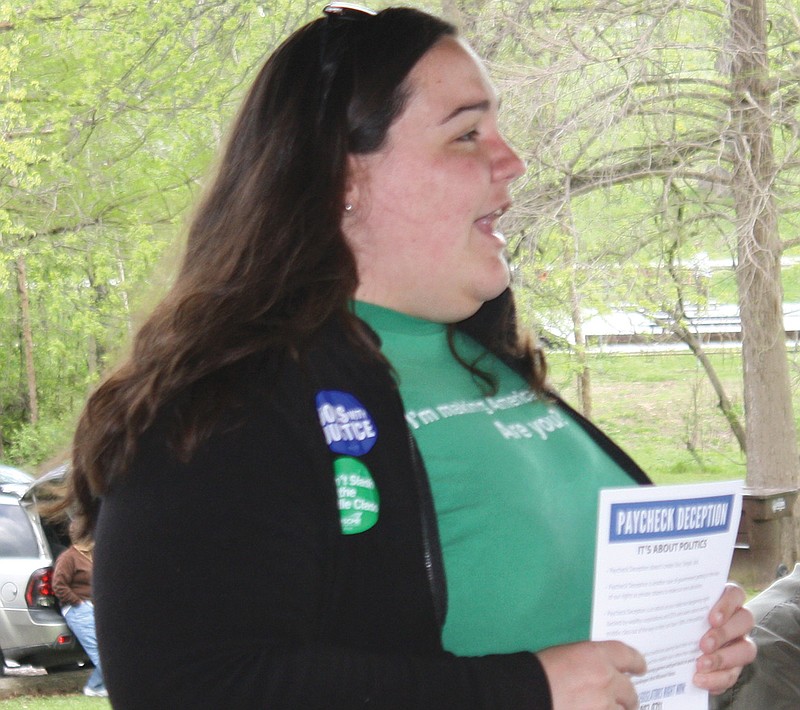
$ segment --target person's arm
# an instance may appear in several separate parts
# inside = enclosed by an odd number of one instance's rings
[[[800,708],[800,681],[795,670],[800,666],[800,563],[792,573],[777,580],[767,589],[748,601],[747,606],[757,622],[751,633],[757,652],[754,662],[745,667],[734,685],[722,694],[711,698],[710,710],[751,710],[755,708]]]
[[[62,605],[70,605],[74,606],[79,605],[82,601],[80,597],[74,593],[71,587],[71,583],[75,573],[75,561],[72,552],[72,548],[70,548],[58,557],[53,574],[53,590]]]

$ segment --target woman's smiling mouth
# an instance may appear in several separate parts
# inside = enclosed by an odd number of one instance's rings
[[[475,223],[479,230],[485,234],[493,236],[499,239],[505,244],[506,241],[504,235],[496,229],[496,223],[508,209],[508,206],[503,206],[475,220]]]

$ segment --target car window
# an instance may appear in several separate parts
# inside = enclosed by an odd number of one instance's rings
[[[39,553],[36,539],[28,517],[19,505],[0,505],[0,557],[38,557]]]
[[[10,483],[29,484],[33,482],[34,478],[28,474],[20,470],[8,466],[0,465],[0,483]]]

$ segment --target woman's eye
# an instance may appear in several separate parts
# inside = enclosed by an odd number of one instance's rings
[[[460,142],[471,142],[477,139],[479,133],[477,129],[474,129],[458,137],[456,140]]]

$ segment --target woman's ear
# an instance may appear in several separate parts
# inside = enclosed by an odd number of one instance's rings
[[[348,158],[347,174],[344,205],[344,209],[345,215],[353,215],[357,213],[361,201],[365,192],[363,183],[364,179],[364,168],[363,159],[359,156],[350,154]]]

